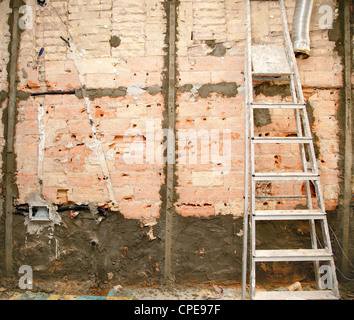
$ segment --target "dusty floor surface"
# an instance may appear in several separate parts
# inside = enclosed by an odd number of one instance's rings
[[[37,285],[35,289],[31,290],[7,289],[0,286],[0,300],[241,300],[241,284],[227,285],[220,284],[216,285],[209,284],[177,285],[170,288],[162,286],[154,286],[144,287],[128,286],[124,287],[120,285],[113,286],[103,285],[94,287],[84,284],[80,286],[76,283],[69,282],[64,285],[61,283],[47,285],[46,289],[44,285]],[[340,286],[341,299],[346,300],[354,300],[354,282],[349,282]],[[307,284],[302,284],[302,290],[311,290]],[[287,287],[276,287],[271,290],[286,290]],[[265,290],[265,288],[259,287],[258,290]]]
[[[75,284],[69,284],[65,287],[61,287],[54,285],[55,289],[44,290],[46,289],[39,290],[8,290],[4,288],[0,288],[0,300],[33,300],[37,298],[41,300],[54,299],[75,299],[89,296],[92,297],[114,297],[119,299],[138,300],[214,300],[218,299],[225,300],[241,300],[241,285],[229,286],[203,285],[181,286],[177,285],[171,288],[160,286],[138,287],[129,286],[125,287],[118,285],[111,287],[92,287],[88,290],[84,290],[84,286],[79,289],[75,289]]]

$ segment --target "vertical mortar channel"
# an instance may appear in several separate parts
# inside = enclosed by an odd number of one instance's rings
[[[351,61],[352,49],[351,42],[352,44],[351,31],[350,10],[351,10],[349,1],[343,3],[344,9],[343,7],[344,25],[343,29],[344,37],[344,72],[345,104],[345,109],[344,132],[345,137],[344,158],[344,176],[343,213],[343,249],[344,253],[342,256],[342,270],[345,275],[349,275],[348,261],[349,253],[350,231],[351,207],[352,193],[351,188],[353,151],[352,146],[352,120],[351,77]]]
[[[166,286],[170,286],[175,282],[175,278],[172,261],[173,254],[172,249],[175,237],[173,227],[176,222],[176,214],[174,204],[177,199],[175,186],[177,181],[175,172],[176,170],[175,158],[176,154],[176,141],[171,141],[169,133],[165,139],[167,139],[167,147],[164,154],[166,161],[164,168],[165,182],[161,187],[160,191],[161,199],[161,219],[165,218],[164,222],[165,226],[164,269],[164,277],[163,281]],[[176,15],[176,11],[178,4],[178,0],[165,0],[164,5],[166,17],[166,33],[165,40],[166,46],[165,53],[163,79],[163,91],[165,102],[165,108],[163,116],[163,128],[175,136],[176,114],[176,38],[177,22]]]
[[[352,133],[348,133],[348,128],[352,131],[353,122],[350,123],[348,112],[350,113],[351,102],[347,99],[351,99],[350,92],[351,85],[346,85],[348,73],[350,72],[350,57],[348,57],[348,50],[350,50],[350,43],[346,43],[344,31],[349,28],[344,25],[348,22],[350,30],[350,13],[349,18],[345,18],[345,12],[346,0],[338,0],[337,4],[339,11],[339,15],[334,21],[333,28],[328,31],[329,40],[335,42],[335,47],[334,49],[340,58],[343,68],[342,74],[343,76],[343,84],[340,90],[340,94],[339,107],[336,116],[339,127],[339,144],[345,146],[339,149],[339,158],[337,163],[340,174],[341,181],[339,183],[340,188],[339,203],[335,211],[336,215],[332,217],[334,231],[338,236],[337,242],[333,243],[337,245],[334,247],[339,253],[337,264],[337,268],[341,273],[339,279],[345,283],[347,275],[350,279],[350,274],[346,273],[346,265],[352,258],[351,250],[353,249],[352,241],[353,233],[348,233],[352,228],[353,222],[351,208],[352,204],[351,182],[350,170],[354,169],[349,167],[349,162],[352,167],[352,152],[353,144],[347,149],[346,145],[347,140],[352,141]],[[350,6],[348,2],[348,8],[350,11]]]
[[[13,221],[12,217],[13,213],[13,201],[17,193],[17,189],[15,181],[16,165],[16,156],[14,151],[15,129],[17,114],[17,66],[20,32],[18,23],[19,19],[19,7],[23,4],[21,0],[10,0],[10,7],[12,11],[9,15],[8,24],[9,24],[11,36],[8,48],[10,57],[7,69],[8,71],[8,85],[9,89],[8,94],[8,102],[7,109],[3,116],[5,144],[3,154],[4,186],[4,194],[5,232],[5,271],[6,277],[10,278],[13,274]]]

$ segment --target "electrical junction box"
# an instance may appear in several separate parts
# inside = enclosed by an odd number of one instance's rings
[[[49,206],[46,206],[42,205],[44,206],[29,206],[29,220],[32,221],[50,221],[49,210]]]

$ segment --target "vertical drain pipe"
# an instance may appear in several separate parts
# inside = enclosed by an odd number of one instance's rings
[[[15,164],[14,141],[16,117],[16,107],[17,85],[16,79],[17,75],[18,45],[19,47],[19,14],[20,0],[14,0],[11,4],[13,3],[12,22],[12,32],[11,37],[9,71],[8,77],[9,95],[7,111],[7,126],[5,146],[6,157],[5,160],[5,199],[4,203],[5,215],[5,271],[7,277],[11,277],[13,270],[13,223],[12,219],[13,213],[13,201],[15,192],[14,183]]]
[[[313,0],[297,0],[296,2],[294,15],[293,19],[292,34],[294,51],[296,58],[306,59],[310,56],[310,41],[309,32],[311,16],[313,5]]]

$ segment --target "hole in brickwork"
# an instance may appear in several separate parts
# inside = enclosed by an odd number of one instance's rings
[[[57,192],[57,200],[61,202],[62,203],[67,203],[68,201],[68,189],[58,189]]]

